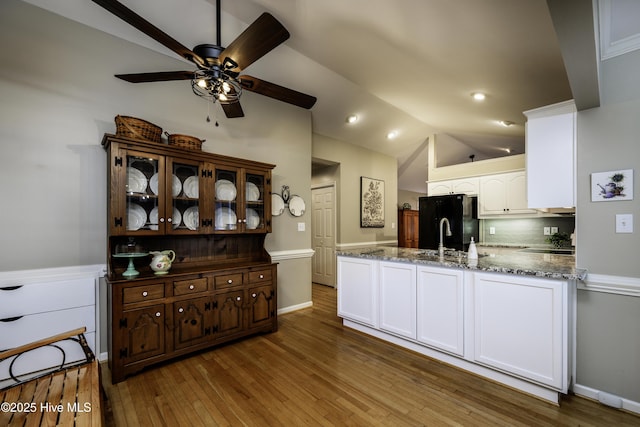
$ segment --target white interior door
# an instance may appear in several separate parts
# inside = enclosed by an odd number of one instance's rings
[[[336,230],[335,195],[335,184],[312,189],[312,244],[315,252],[313,256],[313,267],[312,278],[312,282],[335,287],[335,251],[336,239],[335,234]]]

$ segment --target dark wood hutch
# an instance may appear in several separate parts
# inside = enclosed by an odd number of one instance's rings
[[[107,134],[101,142],[108,154],[108,217],[107,262],[109,363],[114,383],[150,365],[198,350],[259,333],[277,331],[277,269],[264,247],[265,235],[271,231],[271,176],[274,165]],[[176,258],[167,274],[157,274],[150,268],[150,251],[174,250]]]

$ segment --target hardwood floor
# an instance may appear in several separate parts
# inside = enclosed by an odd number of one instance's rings
[[[640,417],[613,409],[583,398],[568,395],[559,408],[537,399],[417,354],[343,327],[336,313],[336,290],[313,284],[313,307],[280,316],[278,332],[248,339],[146,370],[113,386],[107,366],[103,365],[103,379],[110,409],[106,424],[113,426],[300,426],[305,425],[344,426],[415,426],[419,425],[512,426],[639,426]]]

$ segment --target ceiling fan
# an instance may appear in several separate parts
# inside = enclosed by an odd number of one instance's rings
[[[243,89],[307,109],[311,108],[316,102],[315,97],[247,75],[241,75],[242,70],[288,39],[290,35],[283,25],[270,14],[265,12],[224,49],[221,45],[220,14],[220,0],[216,2],[217,45],[207,44],[199,45],[190,50],[143,18],[116,0],[92,0],[97,4],[197,66],[196,71],[178,71],[124,74],[115,75],[115,77],[133,83],[181,80],[191,80],[192,91],[197,95],[220,104],[228,118],[244,117],[239,99]]]

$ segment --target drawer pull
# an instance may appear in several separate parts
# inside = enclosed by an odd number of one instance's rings
[[[143,291],[142,294],[143,297],[147,297],[148,296],[148,292],[147,291]]]
[[[255,298],[256,298],[257,294],[256,293],[252,293],[252,297]]]
[[[7,323],[16,321],[22,318],[24,316],[16,316],[14,317],[7,318],[1,319],[0,318],[0,322]]]
[[[181,306],[178,310],[179,313],[183,313],[184,311],[184,310]]]
[[[233,282],[233,280],[232,279],[228,279],[227,283],[230,284],[234,283]]]
[[[259,277],[260,279],[264,279],[264,275],[262,274],[260,274]]]
[[[235,299],[238,301],[242,300],[241,299],[241,297],[239,296]]]
[[[156,312],[155,316],[156,314],[156,317],[160,317],[161,315],[161,313],[160,312]]]
[[[15,285],[17,286],[4,287],[0,288],[1,291],[11,291],[19,289],[23,287],[23,285]]]
[[[195,289],[195,287],[192,283],[190,286],[189,284],[189,289],[191,290]]]

